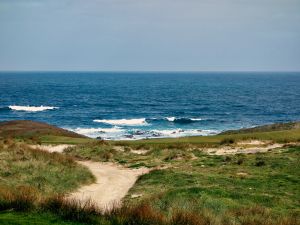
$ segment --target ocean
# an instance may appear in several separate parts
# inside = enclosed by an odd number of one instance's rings
[[[249,72],[245,73],[233,72],[203,72],[199,73],[183,72],[153,72],[149,73],[135,72],[0,72],[0,121],[15,120],[32,120],[46,122],[90,137],[114,140],[122,140],[167,137],[175,137],[217,134],[226,130],[243,128],[266,124],[300,120],[300,73],[267,72],[263,73]]]

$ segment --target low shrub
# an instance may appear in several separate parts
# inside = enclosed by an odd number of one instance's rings
[[[232,138],[225,138],[221,140],[220,143],[222,145],[234,144],[235,142],[236,141]]]

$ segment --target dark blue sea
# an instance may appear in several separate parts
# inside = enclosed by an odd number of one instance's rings
[[[216,73],[165,73],[150,73],[86,72],[0,72],[0,121],[27,119],[46,122],[92,137],[101,137],[105,139],[132,139],[187,136],[194,135],[209,135],[218,133],[225,130],[242,128],[265,124],[300,120],[300,73],[240,73],[236,72]]]

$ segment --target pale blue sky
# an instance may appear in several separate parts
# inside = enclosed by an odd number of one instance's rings
[[[111,70],[140,71],[218,71],[222,70],[231,71],[265,70],[278,71],[300,71],[300,0],[0,0],[0,70],[90,70],[107,71]]]

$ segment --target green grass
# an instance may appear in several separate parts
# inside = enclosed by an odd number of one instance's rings
[[[54,202],[51,200],[46,203],[39,205],[34,209],[23,211],[8,210],[0,211],[0,224],[7,224],[24,225],[29,224],[75,224],[119,225],[209,225],[295,225],[299,225],[299,218],[296,214],[286,215],[273,214],[270,210],[258,206],[250,207],[242,207],[238,209],[228,211],[226,214],[220,214],[216,216],[208,210],[203,210],[200,212],[191,211],[191,207],[184,210],[176,209],[171,214],[167,215],[156,209],[151,206],[151,202],[144,202],[136,206],[124,206],[110,212],[102,213],[94,209],[92,205],[84,205],[60,199]],[[180,203],[184,205],[185,201]]]
[[[49,135],[60,136],[71,137],[80,138],[84,138],[85,136],[54,126],[46,123],[34,121],[26,120],[11,120],[13,121],[8,121],[0,122],[0,137],[9,138],[13,138],[34,139],[38,140],[37,139],[42,136]]]
[[[300,122],[289,122],[285,123],[278,123],[265,125],[249,128],[245,128],[238,130],[229,130],[221,133],[224,134],[237,134],[246,133],[261,132],[280,131],[284,130],[288,130],[299,129],[300,127]]]
[[[245,133],[237,134],[219,135],[209,136],[184,137],[180,138],[169,138],[153,139],[133,141],[124,141],[114,142],[115,144],[120,145],[136,147],[147,147],[158,146],[164,148],[164,147],[169,148],[173,148],[184,147],[188,145],[209,146],[217,146],[223,143],[223,141],[227,139],[231,139],[235,142],[243,140],[255,139],[258,140],[268,140],[281,143],[294,142],[300,141],[300,129],[294,129],[292,130],[261,132]]]
[[[170,139],[160,139],[116,142],[112,141],[97,141],[78,145],[73,148],[69,148],[66,153],[77,158],[98,161],[111,161],[119,163],[129,167],[136,165],[144,165],[147,167],[164,166],[164,165],[174,161],[173,158],[183,158],[187,160],[192,159],[194,154],[199,154],[201,149],[207,147],[217,147],[221,145],[234,145],[239,141],[256,139],[254,140],[265,140],[282,143],[297,142],[300,140],[300,130],[288,130],[286,131],[280,131],[264,132],[245,134],[223,135],[219,135],[203,137],[190,137]],[[131,152],[131,150],[137,150],[135,149],[141,150],[140,149],[148,151],[146,154],[138,155]],[[198,151],[192,152],[193,149]]]
[[[126,199],[127,203],[136,203],[134,202],[150,199],[154,207],[162,211],[169,212],[177,208],[187,209],[191,211],[202,211],[206,209],[212,212],[217,216],[226,213],[226,211],[245,207],[251,207],[258,205],[270,209],[275,213],[279,214],[300,213],[300,201],[299,203],[300,191],[299,187],[300,181],[300,147],[291,148],[262,154],[223,156],[212,156],[194,152],[198,159],[190,160],[174,160],[169,164],[170,168],[163,170],[156,170],[148,174],[142,176],[131,190]],[[143,197],[139,199],[131,199],[130,194],[143,194]]]
[[[109,160],[117,160],[122,155],[123,164],[133,167],[137,167],[153,163],[162,164],[170,168],[163,170],[155,170],[148,174],[141,177],[126,197],[124,207],[104,215],[91,208],[72,203],[63,203],[60,199],[32,205],[29,201],[34,201],[23,192],[10,204],[15,210],[1,212],[0,220],[9,221],[13,224],[27,224],[31,217],[42,224],[58,223],[63,224],[79,224],[83,221],[87,224],[100,224],[123,225],[137,224],[152,225],[172,225],[176,224],[195,225],[278,225],[299,225],[300,207],[299,201],[300,191],[298,187],[300,182],[300,147],[292,147],[261,154],[225,156],[206,155],[198,149],[167,149],[153,148],[145,155],[136,155],[127,150],[120,153],[116,151]],[[107,151],[112,152],[113,147],[111,143],[101,142],[94,142],[87,145],[79,145],[72,149],[86,154],[86,157],[99,161],[103,160],[101,154],[106,155]],[[142,194],[142,197],[132,199],[130,194]],[[7,210],[7,205],[0,202],[0,206]],[[24,207],[24,202],[29,207]],[[27,210],[26,214],[21,211]]]
[[[47,213],[29,212],[23,213],[25,212],[3,211],[5,212],[0,212],[0,224],[5,225],[81,225],[82,223],[68,221],[64,220],[58,216],[51,213]]]
[[[95,141],[94,140],[89,138],[79,138],[71,137],[61,136],[47,135],[45,136],[41,136],[40,139],[39,139],[42,144],[83,144],[91,142]]]
[[[224,156],[207,155],[201,149],[205,147],[217,147],[223,145],[235,145],[237,141],[253,139],[284,143],[300,142],[300,129],[279,130],[226,134],[204,137],[190,137],[170,139],[157,139],[133,141],[97,141],[86,138],[51,135],[42,135],[37,138],[41,143],[58,144],[63,143],[77,145],[66,150],[67,156],[42,152],[30,149],[21,143],[16,143],[9,141],[5,144],[0,144],[0,193],[11,193],[2,195],[0,207],[5,210],[0,213],[0,223],[4,221],[10,224],[32,224],[29,220],[36,221],[40,224],[79,224],[83,221],[87,224],[98,224],[127,225],[133,224],[156,225],[254,225],[295,225],[300,224],[300,147],[285,147],[265,153]],[[92,207],[83,206],[70,202],[65,202],[61,199],[41,201],[45,197],[51,199],[54,193],[65,193],[76,188],[81,184],[91,182],[93,178],[88,171],[74,163],[72,156],[81,159],[105,162],[109,161],[119,163],[130,168],[136,168],[144,166],[151,168],[167,168],[160,170],[156,169],[140,178],[124,200],[124,206],[110,213],[103,215]],[[138,155],[131,150],[148,150],[144,154]],[[137,198],[131,198],[132,194],[143,194]],[[36,198],[35,193],[39,196],[43,198]]]
[[[0,186],[7,186],[5,187],[15,188],[19,186],[28,186],[33,188],[43,195],[47,195],[63,193],[74,190],[83,184],[91,183],[95,179],[88,169],[76,163],[72,158],[56,153],[49,153],[44,151],[31,149],[27,145],[20,143],[16,143],[8,140],[7,143],[0,143]]]
[[[0,122],[0,140],[8,138],[29,143],[48,144],[78,144],[87,143],[93,140],[84,136],[55,126],[40,122],[35,121],[23,120],[14,120],[12,121]]]
[[[299,201],[300,193],[299,185],[300,181],[300,147],[285,148],[264,153],[223,156],[206,155],[201,149],[205,147],[216,147],[229,144],[234,146],[237,142],[245,140],[265,140],[282,143],[299,142],[300,138],[300,129],[291,130],[243,133],[239,134],[219,135],[204,137],[189,137],[173,139],[161,139],[115,142],[102,142],[86,145],[79,145],[69,149],[66,153],[79,158],[97,161],[111,161],[119,163],[130,168],[137,168],[143,166],[150,167],[164,167],[168,169],[155,170],[148,174],[141,177],[136,184],[130,191],[125,200],[128,205],[144,202],[150,202],[152,207],[168,216],[179,210],[202,213],[206,210],[216,218],[221,219],[228,216],[230,212],[244,208],[254,208],[258,206],[268,210],[273,215],[281,215],[290,217],[294,213],[300,216],[300,205]],[[144,154],[138,155],[130,152],[137,149],[148,151]],[[132,194],[143,195],[139,198],[130,198]]]
[[[162,210],[158,210],[152,207],[150,202],[144,202],[136,206],[125,206],[106,213],[102,213],[94,209],[92,205],[79,204],[75,202],[66,201],[58,198],[58,202],[54,199],[40,205],[36,205],[35,209],[23,211],[7,210],[0,212],[0,223],[21,225],[32,224],[75,224],[122,225],[209,225],[295,225],[299,225],[299,218],[296,214],[286,215],[273,214],[270,210],[259,206],[249,207],[243,207],[229,211],[225,214],[218,213],[218,217],[206,209],[199,212],[192,211],[189,207],[183,210],[177,209],[168,215],[164,214]],[[185,201],[180,203],[185,206]]]
[[[185,148],[191,146],[207,147],[218,146],[226,143],[227,140],[232,140],[235,142],[252,139],[261,140],[268,140],[281,143],[295,142],[300,141],[300,129],[296,129],[294,130],[277,131],[265,132],[256,132],[252,133],[232,134],[224,135],[204,136],[191,137],[175,138],[165,138],[145,140],[131,141],[106,141],[111,145],[127,146],[131,147],[135,149],[140,148],[151,148],[155,147],[164,148]],[[43,144],[86,144],[95,142],[95,140],[88,138],[79,138],[62,136],[47,135],[39,137],[39,142]]]

